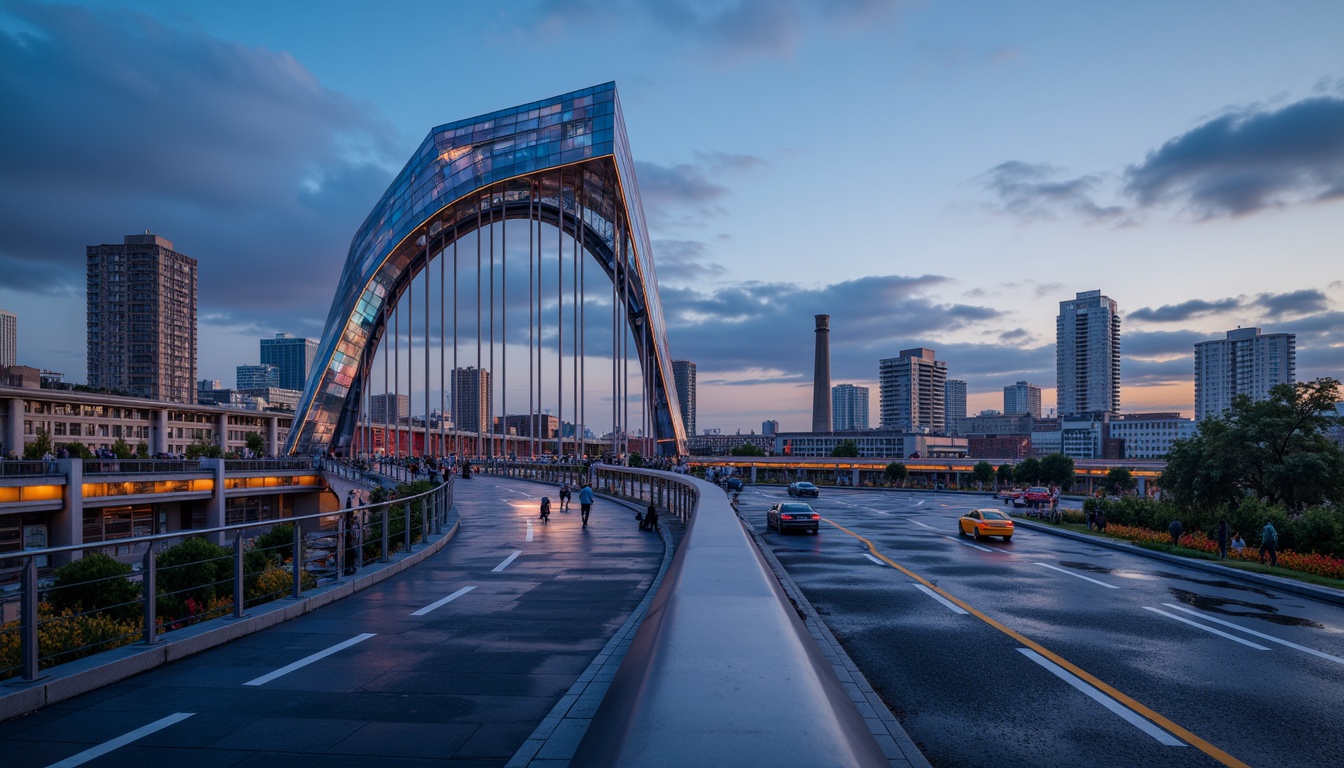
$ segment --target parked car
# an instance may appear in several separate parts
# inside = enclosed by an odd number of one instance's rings
[[[819,497],[819,488],[810,482],[802,481],[790,483],[788,487],[788,495],[798,497]]]
[[[1009,501],[1013,500],[1021,496],[1021,489],[1004,487],[994,492],[994,498]]]
[[[1051,493],[1049,489],[1045,487],[1028,487],[1022,496],[1023,502],[1028,506],[1040,507],[1048,505],[1051,500]]]
[[[740,492],[744,486],[744,482],[742,478],[738,477],[730,477],[723,481],[723,488],[729,492]]]
[[[819,516],[808,504],[799,502],[780,502],[771,506],[767,512],[767,528],[776,528],[781,534],[791,530],[807,530],[816,535],[819,530]]]
[[[1010,541],[1014,532],[1014,524],[1010,517],[999,510],[986,508],[973,510],[966,513],[958,520],[958,535],[963,536],[970,535],[978,540],[988,536],[1002,536],[1005,542]]]

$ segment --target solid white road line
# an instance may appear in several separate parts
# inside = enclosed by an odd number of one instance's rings
[[[491,571],[495,573],[501,572],[517,558],[522,552],[521,550],[516,550]]]
[[[526,533],[525,542],[532,542],[534,538],[533,522],[529,519],[526,524]]]
[[[247,686],[258,686],[263,685],[282,676],[341,651],[375,636],[375,633],[364,633],[355,637],[301,659],[272,672],[244,683]]]
[[[940,534],[944,538],[964,546],[987,552],[995,552],[1001,550],[998,550],[958,539],[948,535]]]
[[[51,764],[48,768],[71,768],[78,766],[190,717],[196,713],[175,713],[173,714],[84,751],[56,763]]]
[[[864,553],[864,556],[875,563],[882,566],[887,566],[887,563],[869,553]]]
[[[412,616],[423,616],[475,589],[475,586],[468,586],[458,590],[450,595],[432,603],[410,614]]]
[[[1232,623],[1176,604],[1162,604],[1168,607],[1199,617],[1204,620],[1214,622],[1271,642],[1277,643],[1339,664],[1344,665],[1344,658],[1332,655],[1244,627]]]
[[[969,612],[957,605],[923,584],[916,583],[913,586],[940,603],[956,614],[965,615]]]
[[[1070,570],[1062,568],[1046,563],[1036,562],[1037,565],[1099,585],[1106,588],[1114,589],[1118,589],[1118,586],[1109,584],[1074,572]]]
[[[1219,630],[1153,607],[1143,606],[1145,610],[1173,619],[1210,633],[1249,647],[1255,649],[1269,652],[1269,648],[1251,642]]]
[[[922,506],[927,503],[927,500],[921,500],[914,505],[917,506]]]
[[[932,530],[939,530],[938,528],[923,523],[916,520],[907,518],[910,522]]]
[[[1166,746],[1187,746],[1173,736],[1084,681],[1033,650],[1026,648],[1018,648],[1020,652],[1073,687],[1099,703],[1115,714]]]

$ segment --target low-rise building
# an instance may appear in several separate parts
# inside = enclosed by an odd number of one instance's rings
[[[1123,441],[1123,459],[1161,459],[1167,456],[1176,441],[1189,439],[1195,435],[1198,429],[1194,419],[1184,418],[1178,413],[1135,413],[1121,415],[1112,419],[1109,426],[1109,438]]]
[[[829,457],[841,442],[852,441],[857,445],[859,458],[958,458],[967,456],[968,446],[966,438],[878,429],[822,433],[805,432],[799,433],[777,433],[774,437],[773,453],[777,456],[810,457]]]

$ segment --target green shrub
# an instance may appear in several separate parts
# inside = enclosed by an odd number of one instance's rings
[[[57,610],[44,601],[38,608],[39,627],[38,631],[39,667],[44,669],[135,642],[141,637],[143,629],[143,616],[120,621],[107,613],[80,616],[67,609]],[[17,676],[21,663],[21,641],[20,622],[16,621],[0,626],[0,678]]]
[[[76,614],[106,610],[116,619],[127,620],[143,613],[139,601],[142,585],[128,578],[132,572],[131,566],[120,562],[105,554],[94,552],[55,570],[53,587],[45,592],[44,597],[58,614],[66,610]]]
[[[203,538],[196,537],[188,539],[159,553],[157,560],[157,582],[159,611],[165,616],[184,617],[192,613],[187,601],[197,605],[208,605],[221,598],[233,598],[233,549],[217,545]],[[264,563],[256,571],[264,570]]]

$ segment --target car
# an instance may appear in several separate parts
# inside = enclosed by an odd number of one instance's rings
[[[1022,495],[1023,502],[1028,506],[1038,507],[1048,505],[1051,500],[1051,491],[1045,487],[1029,487]]]
[[[998,490],[994,494],[994,498],[1006,501],[1012,501],[1019,498],[1022,494],[1022,490],[1015,488],[1003,488]]]
[[[1011,541],[1014,531],[1014,524],[1011,518],[1000,510],[989,508],[970,510],[959,519],[958,526],[958,535],[963,536],[969,535],[978,540],[990,536],[1001,536],[1005,542]]]
[[[814,534],[819,532],[819,516],[808,504],[799,502],[780,502],[771,506],[767,512],[767,528],[776,528],[781,534],[791,530],[807,530]]]
[[[730,477],[723,481],[723,486],[726,491],[731,492],[740,492],[744,486],[744,482],[742,478],[738,477]]]
[[[787,490],[789,496],[800,497],[819,497],[819,488],[810,482],[802,481],[790,483]]]

